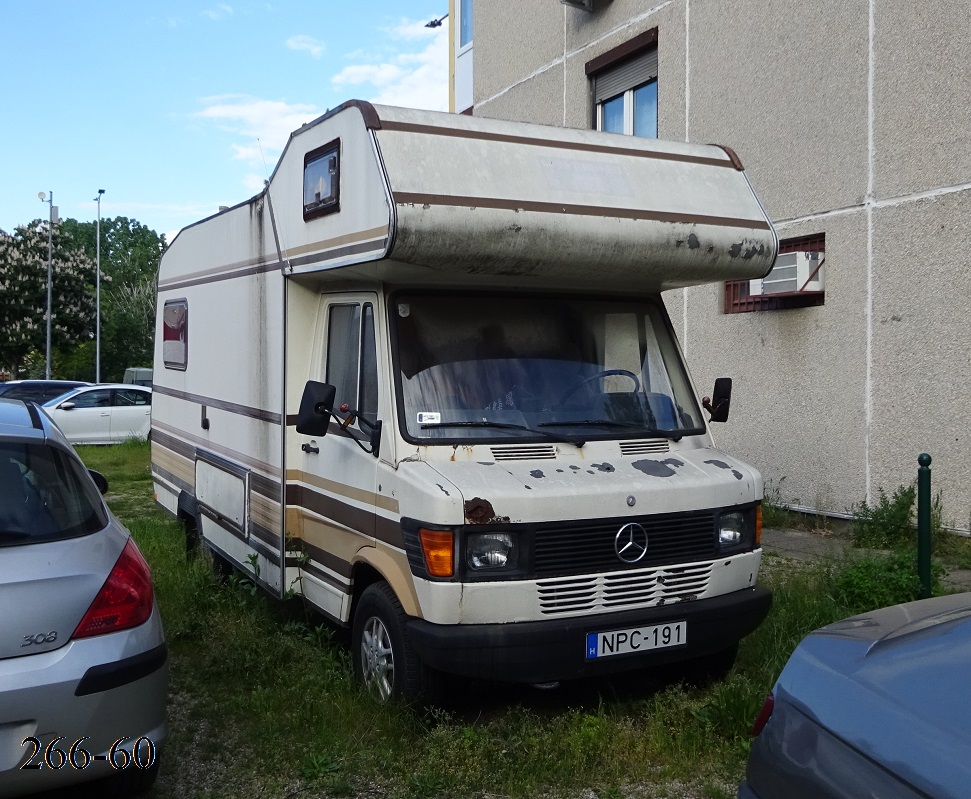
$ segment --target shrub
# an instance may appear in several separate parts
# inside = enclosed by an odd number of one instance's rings
[[[865,557],[842,566],[835,571],[833,578],[833,596],[838,605],[845,609],[848,615],[863,613],[882,607],[915,600],[920,597],[921,587],[917,571],[916,550],[911,549],[884,556]],[[943,573],[942,567],[936,561],[932,566],[931,592],[936,595],[942,592],[940,581]]]
[[[876,506],[871,506],[864,500],[855,510],[853,526],[853,539],[856,546],[866,548],[896,549],[911,544],[915,539],[913,522],[916,490],[914,485],[898,487],[889,498],[882,488],[878,489],[878,498]]]

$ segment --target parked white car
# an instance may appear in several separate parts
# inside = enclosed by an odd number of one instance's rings
[[[152,388],[125,384],[98,384],[84,387],[45,403],[43,407],[72,444],[102,444],[119,443],[131,438],[142,440],[148,439],[151,425],[151,410]]]

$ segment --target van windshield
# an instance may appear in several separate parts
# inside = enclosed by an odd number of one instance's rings
[[[399,406],[405,439],[426,444],[473,440],[499,442],[518,439],[574,441],[661,436],[675,438],[704,432],[704,424],[662,309],[651,300],[631,301],[515,295],[401,293],[395,296],[391,308],[397,366]]]

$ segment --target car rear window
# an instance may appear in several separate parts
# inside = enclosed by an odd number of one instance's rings
[[[67,393],[82,384],[68,384],[61,385],[39,384],[21,384],[8,389],[3,395],[9,399],[18,399],[40,403],[46,402]]]
[[[57,540],[89,534],[105,527],[109,521],[99,494],[80,464],[65,451],[38,443],[0,442],[0,547]]]

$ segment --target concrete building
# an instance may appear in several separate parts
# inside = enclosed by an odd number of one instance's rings
[[[945,523],[960,530],[971,527],[971,50],[968,6],[961,0],[819,0],[813,4],[764,0],[450,0],[453,111],[481,116],[727,145],[736,150],[776,226],[785,251],[819,253],[816,261],[804,259],[796,291],[785,296],[759,295],[759,286],[720,284],[671,293],[665,299],[703,394],[721,374],[735,378],[732,418],[719,432],[719,441],[763,470],[771,494],[796,508],[838,514],[849,513],[855,504],[915,480],[919,452],[933,455],[933,491],[942,493]]]

